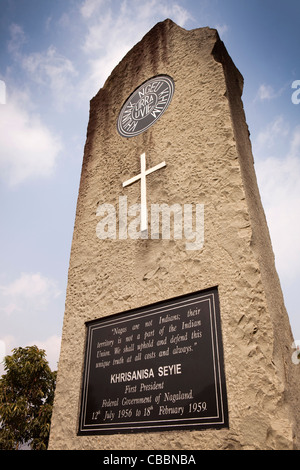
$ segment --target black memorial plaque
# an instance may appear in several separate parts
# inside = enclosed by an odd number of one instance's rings
[[[228,427],[228,417],[218,294],[217,287],[207,290],[173,299],[87,323],[87,334],[79,428],[78,435],[93,434],[120,433]]]

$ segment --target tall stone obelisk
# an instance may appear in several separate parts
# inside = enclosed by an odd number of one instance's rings
[[[90,104],[90,117],[84,154],[70,262],[58,379],[50,435],[49,449],[178,449],[291,449],[300,447],[299,410],[300,369],[291,360],[293,339],[274,262],[272,247],[257,185],[249,135],[241,99],[243,80],[214,29],[204,28],[187,31],[167,20],[158,24],[124,57]]]

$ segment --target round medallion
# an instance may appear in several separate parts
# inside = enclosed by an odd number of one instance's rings
[[[146,130],[156,122],[162,115],[170,104],[174,91],[174,82],[171,77],[164,75],[159,75],[148,80],[138,87],[129,97],[124,104],[120,112],[117,123],[117,128],[120,135],[127,138],[137,136]]]

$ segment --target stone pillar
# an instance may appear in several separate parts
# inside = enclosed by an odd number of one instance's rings
[[[220,449],[299,449],[299,368],[291,360],[293,340],[278,277],[275,268],[273,251],[257,185],[249,135],[241,99],[243,80],[214,29],[204,28],[187,31],[168,20],[156,25],[123,59],[91,102],[71,253],[60,359],[50,438],[49,449],[165,450]],[[104,435],[78,435],[87,322],[217,286],[218,287],[228,407],[229,426],[218,429],[199,429],[128,433]],[[123,137],[118,131],[117,124],[120,111],[128,98],[141,84],[160,75],[171,77],[175,87],[172,99],[160,117],[145,130],[134,136]],[[204,243],[187,250],[188,234],[176,237],[172,226],[169,240],[151,236],[151,204],[200,205],[204,208]],[[149,234],[139,233],[134,239],[118,208],[126,195],[128,207],[141,202],[140,180],[123,188],[124,182],[141,173],[141,156],[146,153],[146,170],[165,162],[165,166],[146,177]],[[103,204],[116,208],[115,217],[104,219]],[[107,236],[105,240],[98,224],[107,220]],[[131,213],[128,217],[128,225],[134,218]]]

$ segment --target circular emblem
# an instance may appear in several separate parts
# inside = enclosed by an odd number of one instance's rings
[[[159,75],[148,80],[138,87],[128,98],[122,108],[118,117],[117,128],[121,136],[126,137],[134,137],[148,129],[151,126],[160,118],[170,104],[174,91],[174,82],[171,77],[164,75]]]

